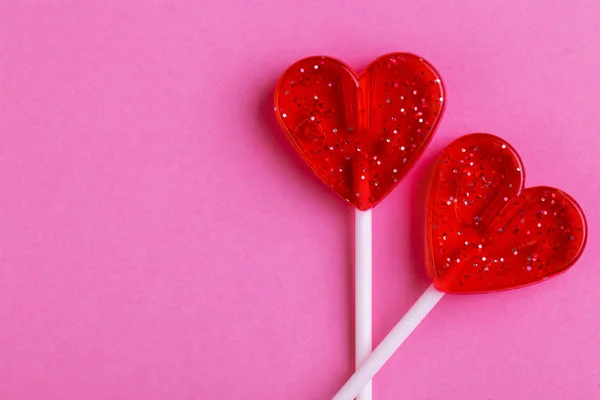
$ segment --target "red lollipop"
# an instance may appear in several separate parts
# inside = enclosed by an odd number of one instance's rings
[[[279,121],[296,149],[321,180],[337,192],[358,209],[367,210],[375,206],[395,187],[415,163],[430,141],[441,118],[444,104],[444,92],[440,77],[433,67],[420,57],[405,53],[392,53],[378,58],[358,76],[348,66],[337,60],[327,57],[310,57],[299,61],[291,66],[280,79],[275,92],[275,110]]]
[[[473,134],[459,138],[444,151],[436,163],[429,194],[426,232],[427,232],[428,267],[435,286],[440,291],[462,293],[487,292],[522,287],[554,276],[567,270],[581,256],[586,240],[586,225],[583,212],[575,200],[561,190],[545,186],[524,188],[525,174],[521,159],[512,146],[502,139],[488,134]]]
[[[427,264],[433,283],[379,345],[372,354],[335,396],[333,400],[351,400],[384,364],[442,297],[444,292],[463,293],[483,293],[516,288],[536,283],[555,276],[569,269],[582,254],[587,238],[586,221],[582,210],[575,200],[561,190],[545,186],[524,188],[525,174],[521,159],[513,147],[501,138],[488,134],[470,134],[455,140],[442,153],[436,162],[430,187],[427,209],[426,240]]]
[[[432,66],[420,57],[405,53],[392,53],[378,58],[358,76],[346,65],[332,58],[319,56],[306,58],[292,65],[281,77],[275,92],[275,112],[280,123],[295,148],[320,179],[356,207],[356,260],[355,264],[356,330],[356,365],[360,365],[371,352],[371,285],[372,243],[370,209],[380,202],[403,178],[426,148],[441,118],[444,106],[444,90],[440,77]],[[368,385],[359,396],[359,400],[369,400],[372,394]]]

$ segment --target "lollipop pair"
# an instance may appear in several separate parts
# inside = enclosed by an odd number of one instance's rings
[[[281,77],[275,93],[275,111],[280,123],[297,150],[321,180],[337,192],[356,208],[355,312],[356,316],[356,372],[335,396],[333,400],[372,399],[370,380],[441,298],[444,293],[482,293],[516,288],[535,283],[564,272],[579,258],[585,245],[587,233],[584,215],[577,203],[566,193],[550,187],[524,188],[524,169],[521,159],[513,147],[501,138],[487,134],[473,134],[460,137],[449,145],[436,160],[428,194],[426,228],[426,262],[433,283],[371,354],[371,209],[395,188],[425,150],[442,116],[445,104],[444,88],[439,74],[428,62],[412,54],[394,53],[379,57],[358,76],[345,64],[327,57],[310,57],[295,63]]]

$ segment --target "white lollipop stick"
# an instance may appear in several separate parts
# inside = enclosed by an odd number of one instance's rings
[[[372,210],[362,211],[356,209],[355,214],[355,366],[357,370],[371,354],[372,350]],[[356,391],[352,397],[358,400],[372,400],[372,385],[368,378]]]
[[[372,354],[357,370],[352,376],[333,398],[333,400],[351,400],[368,384],[379,370],[394,353],[441,299],[445,293],[437,291],[432,284],[425,291],[415,303],[377,347]]]

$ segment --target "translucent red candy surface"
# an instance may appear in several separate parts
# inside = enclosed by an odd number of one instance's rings
[[[372,208],[388,194],[411,168],[427,146],[440,120],[445,103],[443,86],[440,77],[430,64],[418,56],[404,53],[394,53],[380,57],[371,64],[358,76],[344,63],[328,57],[312,57],[301,60],[291,66],[282,76],[277,86],[275,96],[275,111],[279,121],[296,149],[317,175],[355,207],[364,210]]]
[[[538,187],[524,188],[525,175],[521,159],[512,146],[502,139],[488,134],[474,134],[460,137],[446,148],[436,162],[429,191],[426,232],[428,269],[438,290],[449,292],[486,292],[515,288],[535,283],[564,272],[580,257],[586,243],[587,233],[585,217],[579,205],[566,193],[551,187]]]

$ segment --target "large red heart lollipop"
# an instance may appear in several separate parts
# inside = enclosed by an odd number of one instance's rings
[[[438,159],[434,171],[429,193],[427,217],[427,262],[435,287],[443,292],[485,292],[515,288],[535,283],[564,272],[579,258],[585,245],[587,234],[585,217],[580,207],[568,194],[552,187],[538,187],[524,188],[525,174],[520,157],[512,146],[500,138],[487,134],[472,134],[460,138],[449,145]]]
[[[360,210],[370,209],[388,194],[411,168],[427,146],[441,118],[445,102],[443,86],[439,75],[429,63],[415,55],[403,53],[393,53],[378,58],[358,76],[344,63],[328,57],[310,57],[293,64],[281,77],[275,92],[275,110],[280,123],[297,150],[320,178]]]

